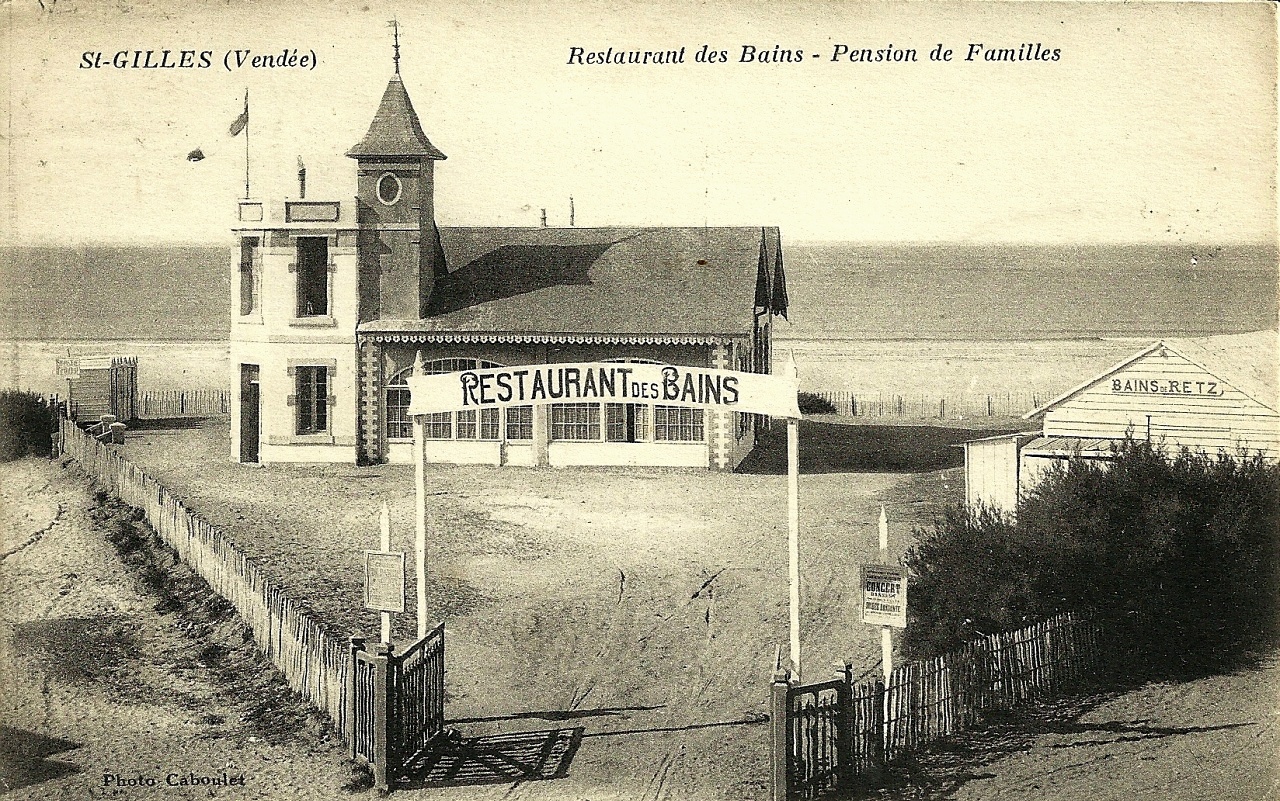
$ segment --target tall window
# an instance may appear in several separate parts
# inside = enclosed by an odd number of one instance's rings
[[[570,403],[551,405],[551,439],[556,440],[581,441],[600,441],[600,404],[588,403]]]
[[[494,408],[437,413],[424,416],[424,438],[431,439],[498,440],[502,432],[501,410]],[[388,439],[411,439],[413,435],[412,419],[408,413],[410,398],[407,380],[412,373],[412,367],[399,372],[388,382],[385,392],[386,423],[385,430]],[[502,366],[492,362],[467,358],[448,358],[434,360],[423,364],[426,374],[438,374],[465,370],[484,369]],[[524,439],[532,439],[531,407],[514,407],[507,410],[509,430],[511,414],[524,408],[529,411],[529,433]],[[508,439],[516,439],[509,434]]]
[[[654,406],[654,437],[656,441],[690,442],[701,441],[705,438],[703,409],[668,406]]]
[[[390,439],[411,439],[413,435],[412,420],[408,412],[410,399],[410,394],[406,381],[408,371],[404,371],[393,378],[391,383],[386,390],[386,436]]]
[[[298,237],[295,268],[297,287],[296,317],[325,316],[329,315],[329,262],[328,241],[327,237]]]
[[[326,367],[318,366],[299,366],[295,368],[296,395],[295,395],[297,434],[310,434],[327,432],[329,428],[329,418],[328,371]]]
[[[533,440],[533,406],[512,406],[505,409],[506,421],[505,437],[508,441],[517,440]]]
[[[648,438],[648,405],[606,403],[605,407],[606,429],[606,442],[642,442]]]
[[[261,259],[260,237],[242,237],[241,241],[240,262],[240,312],[241,316],[253,314],[258,308],[259,300],[258,296],[260,279],[259,275]]]

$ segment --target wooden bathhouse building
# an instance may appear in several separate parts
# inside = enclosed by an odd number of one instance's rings
[[[440,227],[435,222],[434,173],[445,155],[428,140],[398,72],[389,81],[368,131],[346,154],[356,163],[355,200],[293,198],[240,201],[233,256],[231,355],[235,396],[232,408],[231,458],[243,462],[409,463],[413,456],[406,380],[419,351],[428,372],[559,362],[638,361],[769,373],[773,316],[787,313],[787,295],[779,230],[773,227],[605,228]],[[764,420],[753,415],[641,403],[569,403],[437,414],[425,424],[427,462],[503,465],[660,465],[732,470],[749,451]]]
[[[966,503],[980,503],[1013,511],[1022,492],[1035,485],[1046,470],[1079,459],[1109,461],[1117,444],[1126,437],[1154,442],[1173,452],[1182,447],[1211,454],[1246,455],[1261,454],[1268,459],[1280,459],[1280,395],[1277,390],[1278,352],[1276,330],[1197,338],[1167,338],[1145,346],[1117,365],[1086,380],[1024,416],[1042,423],[1040,430],[986,438],[965,443]]]

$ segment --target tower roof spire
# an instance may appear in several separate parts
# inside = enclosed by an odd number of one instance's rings
[[[393,29],[393,52],[394,74],[400,75],[400,55],[398,35],[398,21],[394,17],[390,24]]]
[[[348,151],[346,155],[353,158],[382,157],[442,160],[447,157],[433,145],[426,136],[401,79],[399,67],[398,21],[392,20],[390,24],[393,28],[395,72],[388,83],[369,129],[362,140]]]

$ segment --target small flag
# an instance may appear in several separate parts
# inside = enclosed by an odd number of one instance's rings
[[[189,152],[186,157],[189,162],[197,162],[203,160],[205,157],[200,147]]]
[[[246,89],[244,109],[240,115],[234,120],[229,129],[230,135],[234,137],[246,128],[249,117],[248,94]]]

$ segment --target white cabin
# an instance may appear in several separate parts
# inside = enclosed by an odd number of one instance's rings
[[[966,504],[987,503],[1013,513],[1019,495],[1036,484],[1045,471],[1075,459],[1109,460],[1116,445],[1126,437],[1154,442],[1172,451],[1183,447],[1212,454],[1241,455],[1280,459],[1280,405],[1277,401],[1277,331],[1262,331],[1236,335],[1160,340],[1025,415],[1026,419],[1043,419],[1039,434],[1016,434],[965,443]]]

